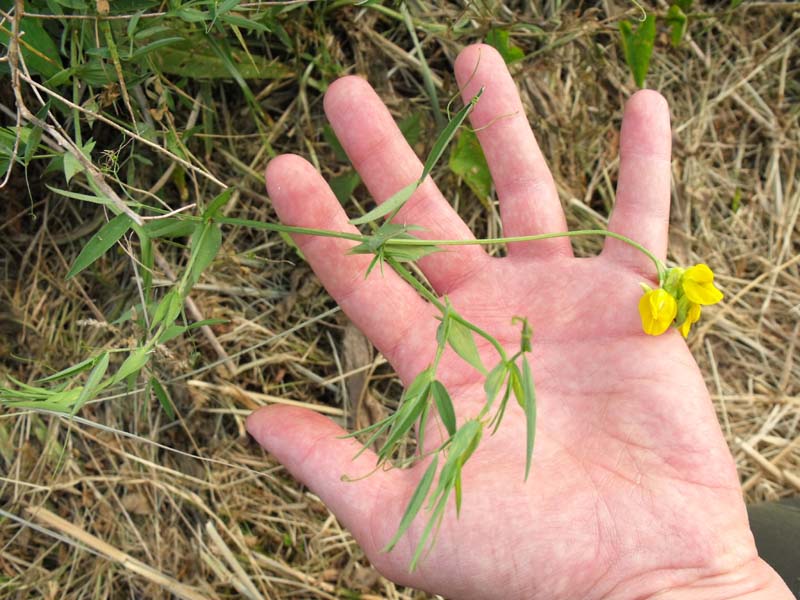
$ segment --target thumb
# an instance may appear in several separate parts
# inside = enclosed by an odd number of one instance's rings
[[[309,410],[283,405],[270,405],[256,411],[249,416],[246,423],[247,431],[296,478],[322,499],[343,525],[350,530],[374,565],[386,574],[397,571],[399,556],[396,552],[388,553],[380,552],[396,530],[411,490],[406,471],[375,469],[377,457],[370,449],[354,460],[362,446],[355,438],[341,439],[346,432],[328,418]]]

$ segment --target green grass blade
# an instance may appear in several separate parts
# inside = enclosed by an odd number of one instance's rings
[[[67,274],[66,279],[70,279],[82,271],[94,262],[109,250],[131,227],[132,223],[131,219],[125,214],[120,214],[109,221],[98,231],[95,234],[81,251]]]

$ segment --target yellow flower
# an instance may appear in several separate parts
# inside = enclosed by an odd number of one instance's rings
[[[661,288],[653,290],[648,290],[639,301],[639,310],[643,329],[646,334],[655,336],[660,335],[666,331],[672,323],[677,313],[677,303],[674,297]]]
[[[681,286],[687,298],[693,303],[701,305],[708,305],[715,304],[722,300],[723,294],[713,285],[714,275],[711,269],[705,264],[701,263],[686,269],[681,279]]]
[[[684,338],[687,338],[692,325],[698,321],[701,315],[701,307],[699,304],[691,303],[688,310],[686,318],[679,328],[680,331]]]

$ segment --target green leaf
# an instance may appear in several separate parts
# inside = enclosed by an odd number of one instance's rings
[[[398,127],[406,140],[411,147],[417,144],[421,135],[421,113],[417,112],[409,115],[398,123]]]
[[[430,489],[435,476],[438,465],[438,455],[436,455],[424,473],[408,504],[397,531],[382,551],[387,552],[391,551],[410,526],[422,507]]]
[[[42,383],[51,382],[72,376],[89,369],[94,365],[98,357],[91,357],[55,373],[44,378],[37,380]]]
[[[527,358],[523,354],[522,361],[522,387],[524,399],[524,408],[526,419],[526,456],[525,481],[529,476],[533,453],[536,425],[537,410],[535,389],[530,367]]]
[[[345,151],[333,129],[329,124],[325,124],[322,131],[323,137],[333,151],[337,160],[343,162],[347,162],[349,159]]]
[[[634,32],[630,22],[626,21],[620,22],[619,26],[621,34],[622,45],[625,59],[632,73],[638,87],[643,88],[648,71],[656,33],[655,17],[650,13]]]
[[[480,372],[485,374],[486,370],[482,362],[472,331],[459,321],[450,316],[450,321],[447,341],[456,353],[467,362]]]
[[[486,43],[494,47],[501,55],[506,63],[509,64],[523,59],[525,55],[523,50],[510,42],[509,37],[509,31],[501,29],[491,29],[485,39]]]
[[[84,166],[72,152],[65,152],[63,155],[63,164],[64,172],[67,183],[69,183],[73,176],[76,174],[84,171]],[[83,146],[78,148],[87,159],[91,160],[91,153],[95,145],[95,140],[88,140]]]
[[[132,351],[119,368],[110,381],[108,385],[113,385],[122,381],[131,375],[137,372],[146,365],[149,359],[149,352],[147,346],[141,346]]]
[[[341,204],[345,204],[350,198],[357,188],[361,181],[360,177],[356,171],[351,169],[342,174],[332,178],[329,183],[330,187]]]
[[[222,56],[206,44],[194,45],[189,44],[185,47],[170,46],[162,48],[157,52],[139,60],[146,61],[152,60],[159,71],[167,74],[185,77],[190,80],[208,80],[240,78],[246,80],[256,79],[260,80],[283,79],[292,75],[292,71],[277,60],[270,60],[258,55],[253,55],[252,59],[240,56],[236,50],[226,50],[228,58]],[[235,63],[235,69],[230,70]]]
[[[354,225],[358,225],[374,221],[384,216],[397,211],[407,202],[419,185],[419,181],[414,181],[394,194],[385,201],[364,215],[358,218],[348,221]]]
[[[218,252],[222,243],[222,235],[220,227],[215,223],[204,223],[196,228],[195,233],[192,237],[190,263],[190,269],[189,280],[192,285],[198,281],[204,271],[212,263]]]
[[[72,415],[75,415],[82,406],[93,397],[99,386],[100,382],[105,374],[109,364],[109,352],[104,352],[98,359],[96,365],[90,373],[85,384],[72,409]]]
[[[157,343],[163,344],[187,332],[201,327],[220,324],[229,322],[225,319],[205,319],[186,325],[173,325],[166,328],[159,338]]]
[[[72,266],[66,278],[70,279],[85,269],[111,248],[130,228],[132,224],[131,218],[124,214],[120,214],[115,217],[105,224],[89,241],[79,254]]]
[[[113,210],[115,214],[120,211],[113,204],[110,199],[104,196],[84,194],[56,188],[47,185],[46,187],[53,192],[65,197],[91,203],[103,205]]]
[[[512,386],[510,380],[507,385],[501,402],[495,414],[489,423],[489,427],[493,427],[491,435],[494,435],[497,431],[503,418],[511,393]]]
[[[477,103],[485,88],[481,88],[473,98],[461,109],[455,115],[438,136],[428,157],[424,165],[423,172],[419,179],[420,183],[424,181],[442,155],[458,129],[462,124]]]
[[[452,436],[455,434],[457,428],[456,419],[454,408],[450,395],[444,385],[438,381],[433,381],[431,385],[431,391],[440,417],[449,435]]]
[[[38,18],[30,17],[23,17],[20,21],[20,32],[25,35],[20,35],[20,49],[26,65],[34,74],[38,74],[48,79],[63,70],[58,46],[43,25],[44,21]],[[8,48],[11,30],[10,21],[6,20],[0,30],[0,45]],[[11,3],[3,3],[3,10],[9,10]]]
[[[414,398],[423,394],[431,382],[433,375],[433,371],[432,367],[428,367],[417,375],[410,385],[406,389],[403,395],[403,400]]]
[[[155,376],[150,378],[150,386],[168,418],[171,420],[175,420],[175,412],[170,398],[166,390]]]
[[[188,237],[193,233],[197,225],[196,222],[188,219],[183,219],[172,217],[147,221],[144,226],[144,230],[152,239]]]
[[[34,156],[35,153],[39,146],[43,132],[42,128],[38,126],[32,126],[30,135],[25,142],[25,147],[23,157],[23,163],[25,166],[29,165]],[[51,104],[51,100],[49,98],[44,106],[37,112],[37,118],[43,121],[47,119]]]
[[[230,25],[244,28],[262,33],[270,33],[270,28],[261,23],[238,15],[225,15],[220,17],[220,22]]]
[[[405,391],[401,404],[397,411],[393,420],[386,440],[378,453],[380,461],[386,460],[391,454],[395,446],[411,429],[420,416],[427,404],[433,373],[430,367],[420,373]]]
[[[400,262],[414,262],[424,257],[442,250],[437,246],[432,244],[420,245],[400,245],[392,244],[390,239],[383,248],[384,252],[385,258],[392,258]],[[405,234],[401,234],[392,239],[420,239],[410,235]]]
[[[155,328],[160,323],[164,322],[166,326],[172,324],[180,313],[183,301],[177,289],[172,289],[163,296],[156,307],[152,315],[150,325],[151,330]]]
[[[680,43],[684,35],[687,28],[687,18],[681,7],[677,4],[672,4],[668,10],[666,20],[670,28],[670,38],[672,47],[677,47]]]
[[[214,219],[219,211],[230,199],[236,188],[229,187],[213,199],[202,214],[202,218],[205,220]]]
[[[484,389],[487,396],[487,405],[491,405],[502,387],[508,371],[506,363],[501,360],[488,374],[484,383]]]
[[[462,179],[482,202],[486,204],[491,195],[492,178],[483,152],[477,137],[473,131],[464,129],[460,134],[449,158],[449,167],[451,171]]]

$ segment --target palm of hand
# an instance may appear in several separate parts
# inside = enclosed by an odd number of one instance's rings
[[[538,396],[537,438],[531,477],[524,483],[525,420],[513,401],[496,436],[486,436],[463,472],[464,505],[458,522],[452,509],[446,516],[437,543],[413,575],[406,571],[425,519],[419,519],[391,554],[379,551],[392,536],[424,466],[405,471],[378,472],[355,483],[342,483],[341,474],[361,475],[374,468],[374,454],[350,462],[359,445],[336,438],[344,432],[322,416],[286,407],[270,407],[252,415],[249,431],[298,478],[314,490],[353,533],[377,568],[393,580],[453,597],[574,599],[579,598],[644,597],[660,590],[731,570],[756,558],[734,467],[696,364],[676,330],[656,339],[642,334],[636,307],[641,291],[637,283],[652,277],[652,265],[625,245],[609,239],[600,257],[575,260],[566,239],[511,244],[508,258],[492,259],[476,246],[460,247],[424,258],[419,265],[437,292],[446,294],[459,314],[494,335],[511,353],[519,349],[519,327],[510,323],[513,316],[526,316],[534,329],[531,363]],[[487,89],[471,115],[497,187],[505,233],[509,236],[565,230],[565,224],[555,187],[524,116],[519,97],[501,59],[490,47],[470,47],[460,54],[455,70],[467,100],[483,85]],[[330,294],[390,361],[406,384],[431,362],[435,349],[436,311],[390,270],[363,278],[370,257],[344,254],[353,244],[330,238],[295,236],[298,243]],[[666,250],[669,203],[669,120],[664,100],[652,93],[639,93],[628,104],[623,125],[617,203],[609,228],[641,242],[663,260]],[[423,168],[396,128],[391,117],[366,82],[347,77],[331,86],[325,98],[326,110],[339,139],[374,197],[380,202],[418,176]],[[267,171],[268,191],[285,224],[347,231],[347,217],[323,180],[305,160],[285,155],[272,161]],[[427,228],[421,235],[435,239],[471,238],[471,234],[429,179],[397,216],[404,222]],[[452,353],[447,353],[437,374],[452,394],[459,421],[476,415],[483,403],[482,376]],[[483,361],[491,368],[498,357],[485,347]]]
[[[498,337],[510,353],[519,347],[519,328],[510,323],[509,315],[526,315],[534,326],[532,366],[537,387],[539,417],[533,465],[529,481],[523,482],[526,425],[520,408],[512,403],[497,434],[484,440],[464,471],[464,504],[458,521],[451,510],[442,528],[438,542],[413,577],[405,573],[424,523],[390,554],[371,557],[380,569],[405,582],[454,597],[469,597],[479,584],[477,598],[508,597],[576,598],[627,597],[630,590],[659,584],[646,581],[648,573],[701,569],[711,560],[737,564],[754,558],[735,468],[720,432],[702,377],[684,342],[676,332],[661,338],[644,338],[636,309],[642,276],[599,257],[590,259],[562,259],[543,262],[502,260],[449,293],[450,300],[463,316]],[[483,377],[453,353],[447,353],[438,372],[449,389],[459,391],[455,401],[459,419],[475,417],[484,402]],[[376,538],[390,538],[408,499],[403,495],[388,505],[384,496],[373,523]],[[413,355],[407,372],[418,372],[427,366],[424,353]],[[413,329],[428,340],[434,340],[428,317]],[[492,349],[483,352],[485,365],[498,359]],[[408,474],[413,482],[421,476],[423,464]],[[719,556],[719,547],[732,548],[730,556]]]

